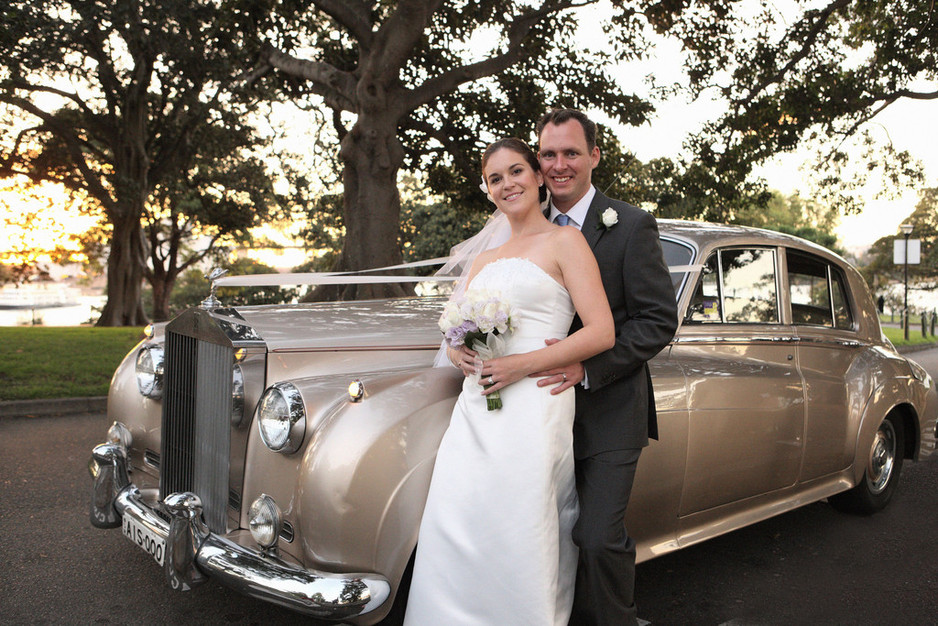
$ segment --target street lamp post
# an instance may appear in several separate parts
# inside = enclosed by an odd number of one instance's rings
[[[904,264],[904,299],[903,316],[904,338],[907,342],[909,339],[909,322],[908,299],[908,267],[909,261],[908,257],[909,251],[909,239],[913,229],[912,224],[900,224],[900,230],[904,236],[905,241]]]

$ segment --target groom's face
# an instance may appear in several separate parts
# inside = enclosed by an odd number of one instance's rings
[[[552,202],[561,212],[566,212],[587,193],[591,184],[591,173],[598,163],[600,156],[598,147],[588,148],[583,128],[577,120],[572,119],[560,124],[547,124],[540,133],[538,157],[545,182],[552,195]]]

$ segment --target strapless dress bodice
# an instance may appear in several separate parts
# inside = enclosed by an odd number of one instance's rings
[[[569,295],[565,288],[539,266],[528,259],[519,257],[505,257],[492,262],[483,267],[468,286],[469,290],[481,289],[501,295],[511,306],[515,331],[507,336],[506,353],[511,354],[533,350],[543,347],[545,338],[561,338],[566,337],[575,312]]]

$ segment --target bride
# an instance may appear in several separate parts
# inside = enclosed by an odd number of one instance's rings
[[[510,303],[515,330],[505,337],[505,355],[479,363],[477,354],[467,348],[449,349],[449,358],[467,377],[438,452],[421,526],[405,624],[413,626],[454,625],[550,624],[567,625],[571,606],[577,558],[571,534],[577,514],[572,445],[574,389],[553,396],[528,375],[584,360],[614,345],[613,321],[593,254],[579,230],[550,224],[540,207],[543,180],[535,153],[522,140],[510,138],[491,143],[482,156],[483,176],[488,192],[509,223],[511,235],[501,246],[478,253],[467,276],[466,291],[485,290]],[[488,411],[485,396],[498,390],[504,408]],[[575,314],[584,322],[582,328],[566,336]],[[545,347],[545,339],[566,337],[561,341]]]

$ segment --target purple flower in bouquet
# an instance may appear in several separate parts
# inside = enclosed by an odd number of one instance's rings
[[[451,300],[446,304],[439,320],[439,326],[449,346],[457,348],[465,345],[477,352],[483,360],[494,358],[503,352],[503,335],[514,331],[514,316],[509,304],[498,293],[485,290],[469,290],[460,298]],[[487,396],[487,409],[492,410],[503,407],[500,396],[497,391]]]

